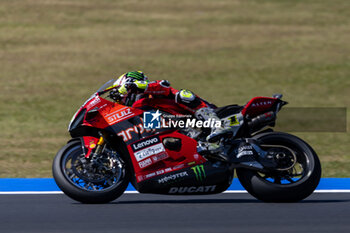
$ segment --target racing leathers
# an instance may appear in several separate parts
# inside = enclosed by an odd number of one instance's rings
[[[143,93],[147,95],[152,95],[152,97],[157,98],[157,97],[164,98],[174,99],[176,103],[180,106],[193,114],[198,110],[204,108],[208,108],[211,110],[208,103],[203,100],[190,91],[183,89],[179,91],[170,86],[170,83],[166,80],[157,80],[159,81],[154,81],[149,83],[147,88],[145,89]]]
[[[211,120],[220,121],[211,105],[190,91],[185,89],[177,90],[170,86],[170,83],[166,80],[159,80],[151,82],[148,82],[148,80],[133,80],[132,82],[128,81],[123,84],[118,88],[118,92],[123,95],[129,95],[132,93],[139,95],[146,96],[152,96],[152,98],[165,98],[174,99],[176,103],[181,107],[192,113],[197,119],[206,121],[207,120]],[[212,129],[211,133],[206,138],[209,143],[207,148],[206,148],[208,152],[214,152],[208,154],[214,154],[220,160],[227,161],[227,156],[221,153],[220,146],[218,143],[219,139],[224,135],[230,133],[230,128],[218,127]],[[206,149],[200,148],[204,151]]]

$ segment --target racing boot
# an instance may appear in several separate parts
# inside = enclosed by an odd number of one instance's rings
[[[231,127],[223,127],[221,126],[222,124],[221,120],[211,108],[203,108],[198,110],[196,110],[198,111],[194,114],[196,118],[202,120],[215,122],[215,126],[218,121],[219,126],[211,129],[211,131],[210,135],[208,135],[206,139],[208,143],[206,147],[206,153],[211,157],[216,158],[219,160],[223,161],[227,161],[229,160],[227,156],[224,152],[223,150],[223,146],[220,140],[222,138],[225,136],[232,136],[232,132]]]
[[[226,124],[225,123],[223,127],[223,123],[221,120],[216,114],[213,109],[209,108],[204,108],[197,110],[194,115],[197,119],[205,121],[211,121],[215,126],[215,127],[211,129],[211,132],[209,136],[207,136],[206,140],[210,143],[218,142],[223,136],[228,135],[232,136],[232,131],[230,126],[226,126]]]
[[[243,123],[243,115],[240,113],[238,113],[231,117],[226,120],[227,121],[222,122],[223,126],[214,128],[211,133],[211,134],[206,137],[207,141],[211,143],[215,142],[226,136],[227,137],[231,137],[235,136]],[[218,119],[219,119],[217,116],[215,117]]]

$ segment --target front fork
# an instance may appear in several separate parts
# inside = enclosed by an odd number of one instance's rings
[[[88,136],[83,136],[82,139],[82,145],[85,156],[85,158],[92,158],[101,153],[106,143],[106,142],[102,133],[101,133],[99,138]]]
[[[106,153],[111,157],[107,158],[109,159],[109,164],[108,168],[112,170],[110,172],[115,173],[117,168],[123,168],[123,164],[122,160],[121,160],[116,152],[106,148],[107,143],[108,143],[104,134],[100,133],[99,134],[99,138],[87,136],[82,136],[83,149],[85,157],[89,162],[98,166],[106,166],[106,164],[102,164],[99,160],[101,157],[102,153]]]
[[[104,147],[105,143],[105,141],[103,135],[101,134],[99,139],[97,143],[97,146],[94,153],[92,154],[92,158],[96,157],[96,155],[100,154],[102,151]]]

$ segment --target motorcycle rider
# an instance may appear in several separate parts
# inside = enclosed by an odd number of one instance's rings
[[[111,93],[111,97],[116,100],[123,102],[124,105],[130,106],[135,102],[135,98],[130,100],[129,96],[133,94],[136,95],[141,94],[144,96],[150,95],[155,98],[167,98],[175,100],[176,104],[192,113],[195,118],[206,121],[207,120],[211,120],[220,121],[220,120],[209,103],[205,101],[190,91],[185,89],[177,90],[171,87],[169,81],[165,80],[159,80],[151,82],[149,81],[147,76],[141,71],[133,71],[122,74],[114,84],[115,89]],[[206,139],[209,145],[206,149],[209,154],[214,155],[217,159],[227,161],[227,157],[220,147],[219,140],[225,135],[232,133],[231,127],[217,127],[211,129],[211,132]]]

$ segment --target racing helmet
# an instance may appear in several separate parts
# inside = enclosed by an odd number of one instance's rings
[[[148,77],[144,75],[145,74],[141,71],[132,71],[123,74],[114,82],[113,86],[115,87],[119,87],[125,84],[125,83],[137,81],[148,81]]]
[[[135,100],[135,96],[128,96],[128,92],[126,88],[127,84],[131,83],[135,83],[140,89],[146,88],[147,86],[148,81],[148,77],[144,75],[145,74],[141,71],[133,71],[122,74],[115,82],[114,81],[113,87],[117,89],[121,98],[119,102],[123,102],[128,105],[132,104]]]

